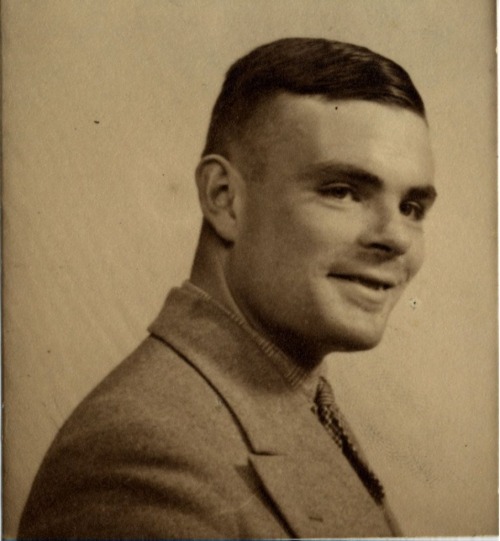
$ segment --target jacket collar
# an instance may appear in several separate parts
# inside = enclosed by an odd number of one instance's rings
[[[150,328],[151,333],[165,341],[181,355],[200,373],[219,394],[233,413],[247,439],[250,450],[249,460],[284,519],[297,537],[391,536],[391,532],[381,508],[376,505],[345,458],[312,413],[310,403],[300,386],[294,387],[289,384],[271,361],[258,340],[219,306],[194,290],[185,286],[171,291],[159,316]]]

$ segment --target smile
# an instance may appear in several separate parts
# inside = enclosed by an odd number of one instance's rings
[[[333,274],[328,276],[355,283],[360,284],[370,289],[377,291],[388,290],[396,285],[392,282],[384,281],[372,278],[365,277],[356,275],[341,275]]]

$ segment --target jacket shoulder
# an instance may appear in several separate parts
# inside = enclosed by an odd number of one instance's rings
[[[232,510],[236,503],[231,493],[241,491],[243,484],[241,472],[247,468],[247,448],[239,428],[223,400],[196,369],[165,343],[150,336],[84,400],[61,429],[46,457],[36,479],[21,521],[19,537],[145,537],[234,537],[238,535]],[[207,433],[211,435],[207,446]]]

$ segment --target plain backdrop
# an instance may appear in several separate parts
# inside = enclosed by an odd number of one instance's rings
[[[192,175],[204,141],[211,109],[229,64],[255,46],[285,36],[319,36],[362,44],[397,61],[410,72],[426,103],[436,157],[438,200],[427,224],[427,261],[393,314],[383,344],[369,352],[331,356],[330,373],[340,403],[385,487],[403,529],[408,536],[493,534],[497,532],[497,442],[496,173],[495,6],[493,0],[46,0],[3,0],[4,162],[3,209],[4,231],[4,534],[13,536],[35,472],[57,430],[83,396],[146,336],[146,327],[157,314],[170,287],[180,284],[188,275],[201,219]]]

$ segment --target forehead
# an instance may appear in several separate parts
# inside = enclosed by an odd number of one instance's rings
[[[433,160],[427,123],[423,118],[411,111],[399,107],[361,100],[327,101],[319,97],[299,96],[285,94],[277,97],[266,107],[265,120],[256,128],[255,135],[259,142],[256,146],[256,152],[264,154],[268,173],[280,171],[284,175],[294,175],[316,163],[340,162],[363,168],[382,177],[394,175],[402,176],[415,183],[431,183],[433,176]]]

